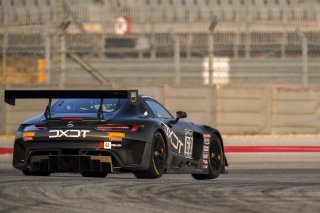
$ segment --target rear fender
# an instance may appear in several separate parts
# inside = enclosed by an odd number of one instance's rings
[[[224,152],[225,153],[224,148],[224,144],[221,134],[218,130],[214,129],[214,131],[212,133],[218,136],[220,141],[221,141],[223,150],[223,154]],[[225,158],[224,157],[225,161],[225,166],[228,166],[228,162],[226,156],[224,153]]]

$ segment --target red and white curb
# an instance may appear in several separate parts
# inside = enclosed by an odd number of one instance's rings
[[[225,146],[225,152],[228,153],[282,153],[301,153],[316,152],[320,152],[320,146]],[[7,147],[0,147],[0,154],[13,154],[13,148]]]
[[[0,155],[3,154],[13,154],[13,148],[1,147],[0,148]]]
[[[320,146],[225,146],[225,152],[228,153],[259,153],[263,152],[272,153],[285,152],[283,153],[294,152],[320,152]]]
[[[247,154],[280,153],[278,154],[285,153],[283,154],[290,153],[320,153],[320,134],[316,135],[267,135],[245,136],[225,136],[224,138],[225,152],[232,154]],[[13,155],[13,146],[14,136],[0,136],[0,155]]]

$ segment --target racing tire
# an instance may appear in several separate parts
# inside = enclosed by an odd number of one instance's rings
[[[35,172],[31,172],[28,170],[23,170],[22,173],[27,176],[50,176],[51,174],[51,172],[45,171]]]
[[[224,169],[225,163],[225,158],[223,150],[222,144],[218,136],[214,135],[212,135],[212,139],[210,143],[208,157],[208,174],[192,174],[193,178],[198,180],[215,179],[221,174]]]
[[[91,177],[100,178],[104,178],[106,177],[108,173],[106,172],[81,172],[81,175],[84,177]]]
[[[143,172],[134,172],[135,177],[139,179],[153,179],[161,177],[162,175],[165,171],[166,170],[167,154],[165,142],[163,137],[160,132],[156,132],[153,139],[152,143],[150,160],[150,164],[148,170]]]

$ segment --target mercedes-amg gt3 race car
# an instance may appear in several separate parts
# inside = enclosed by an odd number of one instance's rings
[[[213,179],[224,173],[227,162],[225,157],[222,137],[217,129],[204,125],[200,125],[180,120],[187,117],[187,112],[178,111],[175,118],[157,101],[151,97],[139,95],[137,90],[53,90],[5,90],[5,102],[11,105],[15,105],[15,99],[50,99],[44,112],[37,116],[23,122],[18,128],[14,145],[13,166],[21,171],[26,175],[40,175],[44,176],[59,172],[79,172],[86,177],[105,177],[108,173],[121,172],[133,172],[137,178],[159,178],[165,173],[191,173],[195,179]]]

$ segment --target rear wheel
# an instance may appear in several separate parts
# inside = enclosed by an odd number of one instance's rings
[[[102,178],[106,177],[108,173],[106,172],[81,172],[81,175],[84,177],[91,177]]]
[[[193,178],[198,179],[196,180],[213,179],[218,178],[221,173],[224,167],[224,162],[225,162],[222,144],[219,138],[215,135],[213,135],[212,138],[209,149],[208,158],[208,166],[209,174],[192,174]]]
[[[150,165],[148,170],[144,172],[134,172],[135,177],[138,178],[145,178],[152,179],[161,177],[164,172],[166,168],[166,166],[167,154],[164,140],[162,136],[159,132],[156,132],[153,139],[151,151],[150,161]]]
[[[47,176],[51,175],[51,172],[45,171],[40,172],[42,171],[39,172],[31,172],[28,170],[24,170],[22,171],[24,175],[29,176]]]

